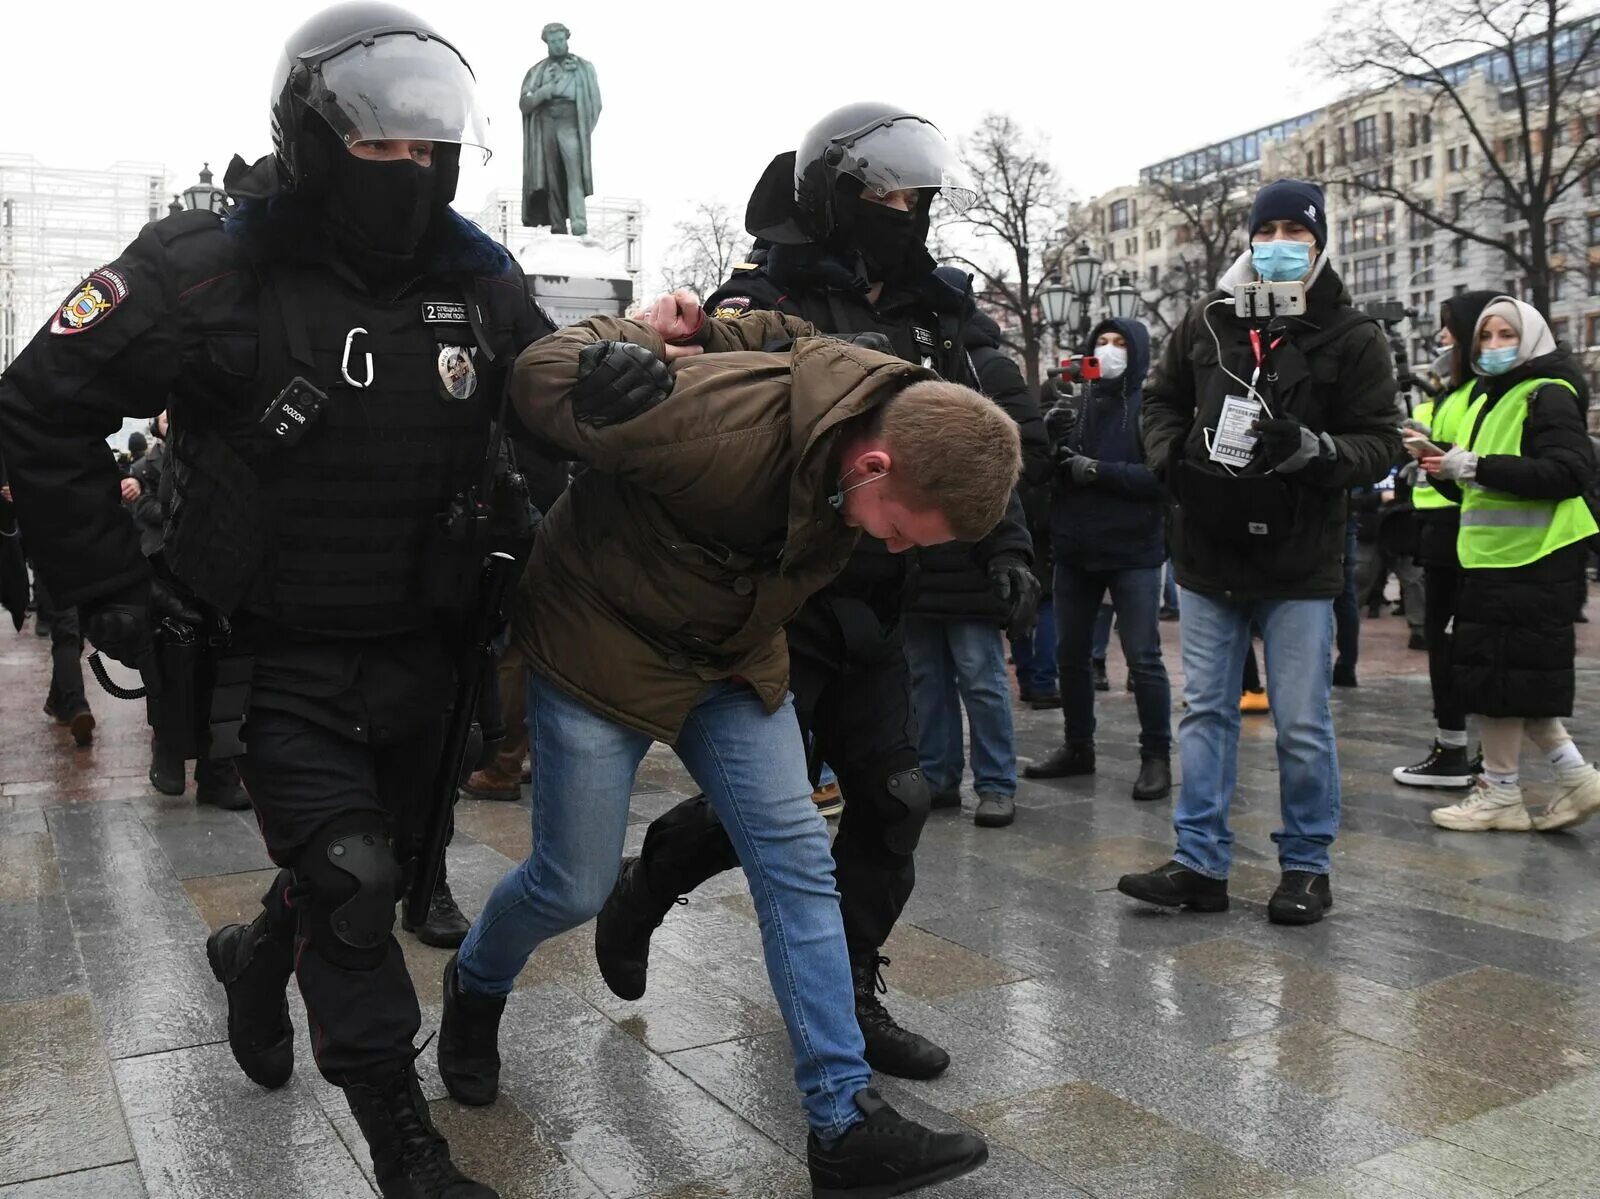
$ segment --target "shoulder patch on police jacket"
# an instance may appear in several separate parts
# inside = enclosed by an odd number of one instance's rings
[[[51,322],[50,332],[55,335],[71,335],[83,332],[104,320],[130,294],[125,276],[108,265],[94,272],[76,288],[58,310]]]
[[[751,298],[746,296],[731,296],[720,299],[712,313],[713,317],[719,319],[732,319],[741,317],[751,311],[753,306]]]

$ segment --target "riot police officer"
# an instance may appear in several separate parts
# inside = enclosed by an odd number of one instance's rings
[[[512,527],[531,517],[514,475],[499,468],[505,373],[519,349],[550,331],[510,254],[450,210],[462,153],[488,153],[471,70],[457,49],[429,25],[393,5],[360,0],[316,15],[287,39],[272,107],[273,154],[250,167],[236,157],[226,179],[235,204],[227,218],[191,211],[148,224],[121,257],[86,278],[0,381],[0,422],[16,498],[35,541],[38,569],[64,602],[81,606],[89,639],[103,651],[157,679],[149,620],[153,590],[171,588],[231,620],[228,676],[249,688],[239,766],[278,874],[255,921],[218,930],[205,949],[229,1002],[229,1042],[243,1072],[264,1087],[282,1086],[294,1067],[286,979],[297,974],[320,1072],[343,1090],[371,1151],[380,1191],[389,1198],[480,1199],[495,1192],[460,1175],[429,1116],[413,1066],[420,1008],[391,926],[413,829],[440,751],[456,636],[484,552],[473,516],[491,507]],[[151,416],[171,402],[173,501],[156,581],[117,498],[116,470],[102,440],[127,412]]]
[[[964,206],[972,196],[952,149],[932,123],[895,106],[858,102],[831,113],[810,129],[798,149],[773,159],[751,197],[745,221],[758,249],[704,305],[716,317],[732,318],[753,310],[778,309],[836,335],[877,334],[899,356],[931,366],[947,379],[981,389],[964,346],[963,327],[975,307],[967,276],[936,267],[925,246],[935,194]],[[824,760],[834,769],[845,801],[833,850],[866,1060],[876,1071],[908,1078],[933,1078],[949,1067],[949,1054],[931,1041],[899,1025],[879,1000],[881,949],[914,887],[914,850],[929,811],[930,793],[919,768],[916,720],[900,625],[908,555],[890,555],[882,542],[864,536],[841,577],[808,600],[787,628],[796,711],[811,745],[814,774]],[[649,939],[675,901],[715,874],[739,864],[729,839],[705,799],[695,796],[651,823],[639,858],[627,860],[596,926],[596,956],[609,987],[622,998],[636,999],[645,991]],[[1029,542],[1015,496],[1011,513],[976,554],[1019,607],[1037,603],[1038,587],[1026,567]]]

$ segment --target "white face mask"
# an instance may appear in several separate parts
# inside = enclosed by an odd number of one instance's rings
[[[1126,372],[1128,361],[1126,348],[1110,343],[1096,346],[1094,353],[1100,364],[1102,378],[1112,380],[1119,378]]]

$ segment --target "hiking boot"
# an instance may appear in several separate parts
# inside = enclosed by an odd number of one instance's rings
[[[688,903],[684,897],[661,897],[648,884],[641,860],[635,856],[624,859],[616,882],[597,918],[595,930],[595,957],[607,986],[618,997],[629,1001],[639,999],[646,991],[650,938],[675,903]]]
[[[463,798],[491,801],[515,801],[521,798],[521,783],[518,778],[503,774],[490,767],[474,771],[459,789],[459,795]]]
[[[1458,831],[1530,831],[1534,826],[1525,806],[1521,786],[1492,783],[1479,777],[1472,792],[1458,803],[1432,810],[1429,816],[1437,827]]]
[[[852,965],[856,1014],[865,1042],[865,1058],[874,1071],[902,1078],[924,1080],[935,1078],[944,1072],[950,1064],[949,1054],[926,1038],[900,1026],[877,997],[887,991],[880,968],[891,961],[874,953],[852,957]]]
[[[1270,711],[1270,704],[1267,693],[1264,689],[1245,689],[1241,695],[1239,709],[1242,714],[1264,714]]]
[[[1269,922],[1286,925],[1305,925],[1318,922],[1332,906],[1331,887],[1328,875],[1296,870],[1285,870],[1282,875],[1280,883],[1270,898],[1268,906]]]
[[[1191,911],[1213,913],[1229,910],[1227,880],[1209,878],[1173,860],[1149,873],[1122,875],[1117,884],[1118,891],[1133,898],[1164,907],[1185,908]]]
[[[1552,831],[1577,825],[1588,819],[1596,810],[1600,810],[1600,773],[1587,763],[1580,771],[1575,771],[1563,778],[1558,776],[1558,795],[1533,820],[1533,827],[1541,831]]]
[[[1030,779],[1044,779],[1091,774],[1095,772],[1095,748],[1092,740],[1068,740],[1040,761],[1031,763],[1024,768],[1024,777]]]
[[[92,744],[96,720],[87,705],[79,708],[66,717],[64,722],[68,725],[74,741],[79,747],[86,747]]]
[[[1093,690],[1100,692],[1108,692],[1110,688],[1105,659],[1092,659],[1092,668]]]
[[[148,776],[153,787],[162,794],[173,796],[182,795],[186,786],[185,760],[176,757],[164,749],[158,736],[152,734],[151,745],[151,761]]]
[[[813,1130],[807,1141],[807,1160],[812,1186],[812,1199],[885,1199],[968,1173],[988,1160],[988,1144],[970,1133],[940,1133],[902,1117],[869,1087],[855,1094],[854,1101],[865,1117],[827,1146]]]
[[[1472,785],[1474,777],[1465,747],[1445,746],[1435,740],[1428,756],[1420,762],[1410,766],[1395,768],[1392,772],[1393,780],[1403,785],[1418,787],[1458,788]]]
[[[263,910],[250,925],[230,924],[219,929],[206,940],[206,956],[215,977],[224,985],[228,1002],[228,1039],[233,1056],[245,1075],[259,1085],[272,1090],[284,1085],[292,1075],[294,1062],[293,1030],[286,996],[287,982],[293,970],[292,938],[274,933]]]
[[[836,816],[842,813],[844,806],[841,789],[836,781],[818,786],[814,790],[811,798],[819,814],[826,818]]]
[[[1164,755],[1142,754],[1140,770],[1132,789],[1132,798],[1139,801],[1158,800],[1165,798],[1170,794],[1172,785],[1170,759]]]
[[[442,862],[440,874],[431,897],[426,918],[421,924],[414,925],[402,916],[402,926],[424,944],[441,948],[457,948],[461,944],[470,928],[470,924],[454,900]]]
[[[1010,825],[1015,820],[1015,803],[1013,797],[990,793],[980,793],[974,815],[974,824],[979,827],[997,828]]]
[[[473,1106],[483,1106],[493,1103],[497,1095],[500,1060],[498,1052],[498,1028],[506,1003],[506,997],[482,996],[461,989],[457,972],[457,954],[452,954],[445,967],[443,977],[443,1005],[437,1051],[439,1072],[449,1094],[459,1102]]]
[[[433,1124],[417,1078],[413,1055],[396,1063],[348,1076],[343,1088],[346,1099],[369,1147],[378,1188],[384,1199],[499,1199],[497,1191],[464,1177],[450,1159],[448,1143]]]

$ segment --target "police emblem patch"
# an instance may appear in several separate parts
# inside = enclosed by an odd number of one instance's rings
[[[127,297],[129,289],[123,275],[109,267],[103,267],[93,273],[79,285],[58,310],[51,321],[50,332],[57,335],[70,335],[80,333],[99,323]]]
[[[471,351],[467,347],[447,345],[440,348],[438,359],[438,370],[445,392],[454,399],[465,400],[474,394],[477,384],[477,377]]]
[[[748,313],[752,307],[752,300],[748,297],[733,296],[722,298],[711,314],[715,319],[735,319]]]

